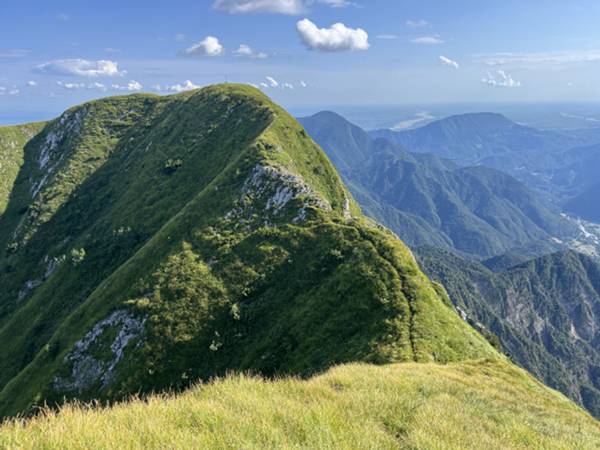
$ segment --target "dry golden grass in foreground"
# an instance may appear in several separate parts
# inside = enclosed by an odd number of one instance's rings
[[[207,385],[197,387],[181,395],[152,397],[147,402],[133,401],[105,409],[90,409],[68,406],[58,413],[50,413],[28,421],[7,423],[0,428],[0,448],[84,449],[191,448],[368,448],[453,449],[466,448],[489,449],[592,449],[600,446],[600,425],[590,416],[560,394],[547,388],[520,369],[502,361],[475,361],[466,363],[446,365],[422,364],[400,364],[384,366],[356,365],[341,366],[310,380],[285,379],[270,381],[243,376],[235,376]]]

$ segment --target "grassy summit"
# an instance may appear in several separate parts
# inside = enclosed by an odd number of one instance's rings
[[[523,371],[504,362],[482,360],[446,365],[408,363],[380,366],[354,364],[337,367],[320,376],[303,381],[296,379],[265,380],[243,376],[233,376],[208,385],[195,387],[182,395],[152,397],[146,401],[133,401],[105,409],[92,409],[69,406],[57,414],[42,415],[29,422],[10,422],[0,428],[0,446],[11,448],[82,449],[133,449],[194,448],[229,449],[249,448],[340,449],[549,449],[595,449],[600,441],[600,427],[597,422],[561,395],[546,388]]]
[[[337,364],[357,361],[380,363],[408,361],[445,363],[477,358],[501,358],[488,343],[457,316],[442,288],[430,282],[420,271],[411,253],[394,235],[363,217],[326,156],[295,120],[256,89],[240,85],[223,85],[167,97],[140,95],[104,99],[73,108],[48,125],[25,146],[24,162],[16,179],[5,214],[0,219],[0,339],[4,344],[0,350],[0,417],[27,411],[34,405],[60,403],[65,398],[115,400],[134,394],[181,387],[235,370],[250,371],[268,376],[287,374],[310,375]]]

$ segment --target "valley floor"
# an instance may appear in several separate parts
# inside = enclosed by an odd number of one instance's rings
[[[237,375],[203,386],[198,386],[180,395],[152,397],[146,401],[136,400],[109,408],[66,406],[58,413],[47,413],[29,421],[13,421],[0,426],[0,448],[90,449],[209,448],[225,449],[254,448],[384,449],[399,448],[422,449],[554,449],[597,449],[600,442],[600,425],[592,417],[558,393],[547,388],[522,370],[499,360],[481,360],[458,364],[400,364],[381,366],[357,364],[341,366],[308,380],[286,379],[271,381]]]

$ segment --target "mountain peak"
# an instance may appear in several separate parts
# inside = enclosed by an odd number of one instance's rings
[[[330,161],[297,121],[258,90],[242,85],[219,85],[177,95],[116,97],[85,104],[53,121],[21,149],[23,161],[0,221],[0,340],[12,343],[0,349],[0,416],[20,413],[36,402],[60,403],[65,398],[114,400],[134,393],[181,387],[235,370],[251,370],[265,375],[313,373],[343,362],[448,361],[499,356],[494,349],[456,315],[442,288],[425,279],[409,250],[390,232],[363,217]]]

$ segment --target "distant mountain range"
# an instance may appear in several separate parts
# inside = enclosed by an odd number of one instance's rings
[[[523,254],[534,255],[559,249],[555,239],[573,235],[576,231],[573,224],[549,207],[532,191],[513,177],[494,169],[485,167],[460,167],[454,162],[432,153],[408,152],[404,147],[385,138],[374,139],[366,132],[335,113],[324,112],[300,120],[308,132],[330,157],[366,212],[392,229],[411,246],[432,245],[456,250],[464,254],[482,258],[489,258],[519,247]],[[497,115],[487,115],[487,126],[477,130],[488,130],[502,123],[506,130],[529,131],[529,129],[515,125]],[[393,137],[399,133],[380,133]],[[470,123],[477,115],[465,119]],[[441,151],[442,156],[450,151]],[[433,124],[425,128],[440,126]]]
[[[547,255],[495,273],[480,263],[462,258],[444,250],[429,248],[417,249],[419,262],[427,274],[445,286],[454,303],[471,323],[498,336],[503,347],[511,358],[553,387],[562,391],[591,411],[596,417],[600,417],[600,265],[586,256],[572,251]]]
[[[405,131],[376,130],[369,133],[374,137],[382,137],[403,146],[412,152],[424,152],[433,153],[449,159],[462,167],[476,165],[482,165],[504,171],[514,176],[542,195],[546,201],[551,201],[558,205],[581,192],[573,191],[577,185],[581,190],[585,185],[585,180],[573,177],[594,175],[591,167],[598,168],[600,156],[596,153],[594,162],[590,160],[593,148],[585,148],[600,143],[600,129],[564,131],[540,130],[515,123],[500,114],[492,113],[473,113],[448,117],[422,127]]]

